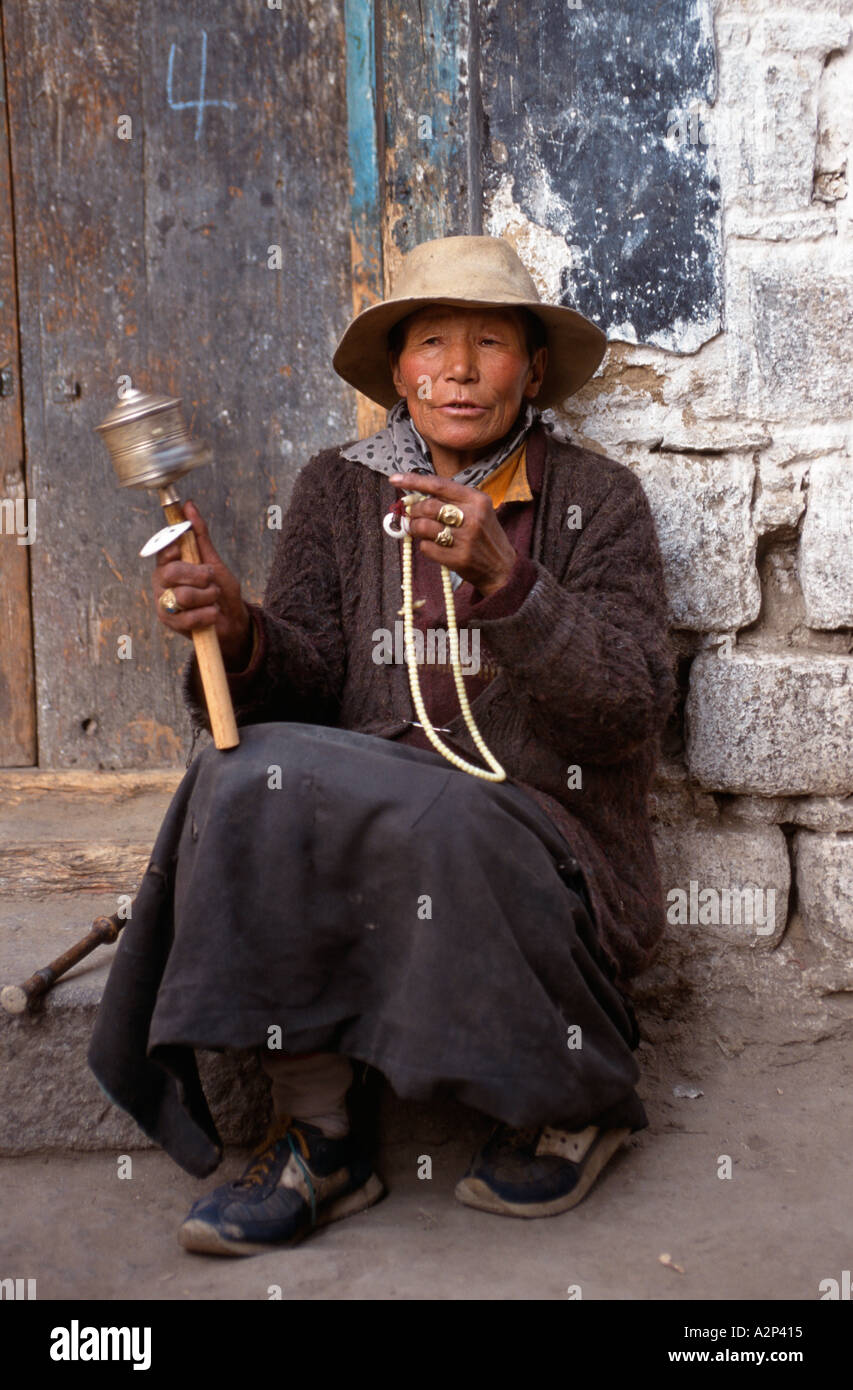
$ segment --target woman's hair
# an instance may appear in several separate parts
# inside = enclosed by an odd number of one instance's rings
[[[533,312],[521,306],[507,306],[507,311],[519,316],[524,332],[526,352],[531,360],[538,349],[547,345],[547,332],[543,321]],[[406,332],[405,325],[413,315],[408,315],[393,326],[388,334],[388,348],[397,360],[405,343]]]

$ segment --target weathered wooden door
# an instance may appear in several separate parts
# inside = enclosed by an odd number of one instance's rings
[[[4,56],[0,42],[0,765],[30,766],[36,762],[36,725],[29,574],[29,557],[33,534],[33,509],[27,503],[24,469],[22,403],[18,330],[15,245]]]
[[[113,405],[122,376],[142,388],[181,395],[190,427],[213,446],[215,463],[181,484],[182,496],[195,496],[224,559],[242,576],[249,597],[261,595],[274,544],[266,507],[284,501],[294,473],[320,447],[355,436],[354,395],[331,371],[330,356],[352,308],[344,38],[339,5],[289,0],[279,9],[253,2],[212,7],[197,0],[69,5],[59,0],[3,0],[8,128],[0,133],[0,295],[3,299],[0,368],[7,372],[0,405],[4,498],[22,487],[21,380],[26,448],[26,494],[36,518],[35,539],[25,548],[2,536],[2,763],[34,762],[33,709],[38,710],[38,760],[42,766],[138,766],[176,763],[186,756],[188,727],[178,691],[178,670],[191,649],[156,622],[150,586],[151,565],[137,551],[164,519],[155,495],[120,490],[95,427]],[[11,153],[14,231],[6,183]],[[131,659],[119,657],[121,636],[131,637]],[[33,621],[27,611],[28,562]],[[15,324],[20,324],[20,376]]]
[[[4,534],[0,538],[0,765],[74,766],[125,767],[179,764],[189,741],[177,676],[190,648],[155,620],[150,565],[137,551],[163,520],[155,497],[119,490],[95,426],[110,409],[119,380],[182,396],[193,431],[213,444],[215,463],[179,485],[198,502],[222,556],[241,577],[247,597],[260,599],[275,544],[267,507],[286,503],[293,476],[315,451],[382,427],[385,412],[354,396],[331,369],[331,355],[350,315],[386,293],[402,254],[425,238],[484,230],[513,240],[549,295],[594,317],[613,337],[694,352],[720,325],[719,191],[707,150],[678,136],[694,103],[713,100],[715,76],[709,0],[677,0],[650,8],[613,0],[606,6],[542,0],[250,0],[216,8],[197,0],[105,0],[80,8],[57,0],[0,0],[7,95],[0,117],[0,441],[3,453]],[[16,497],[34,512],[30,537],[12,535]]]

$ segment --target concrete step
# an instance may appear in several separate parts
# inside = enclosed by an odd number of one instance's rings
[[[182,772],[41,771],[34,768],[0,771],[0,986],[19,984],[86,935],[95,917],[117,912],[119,894],[136,894],[161,821]],[[134,1124],[106,1100],[85,1063],[86,1048],[115,947],[100,947],[62,979],[46,997],[40,1012],[13,1017],[0,1010],[0,1151],[6,1154],[55,1149],[95,1149],[145,1144]]]
[[[152,1147],[133,1121],[104,1096],[87,1065],[86,1052],[115,947],[101,946],[53,987],[38,1010],[14,1018],[0,1009],[0,1156],[52,1151],[128,1150]],[[95,918],[115,910],[114,895],[58,894],[51,898],[6,898],[0,910],[0,983],[20,983],[84,935]],[[383,1147],[397,1144],[416,1127],[432,1145],[444,1145],[454,1138],[467,1150],[476,1146],[487,1122],[449,1099],[423,1107],[398,1100],[372,1069],[358,1068],[353,1101],[363,1126],[377,1130]],[[243,1050],[230,1055],[199,1053],[200,1078],[225,1145],[241,1147],[255,1144],[264,1134],[269,1115],[269,1089],[253,1052]]]
[[[178,771],[146,773],[45,773],[16,770],[0,772],[0,985],[20,984],[86,935],[95,918],[117,912],[119,894],[136,894],[164,815],[182,774]],[[101,946],[59,981],[45,997],[39,1010],[14,1017],[0,1009],[0,1154],[7,1156],[44,1151],[122,1151],[152,1147],[132,1120],[105,1098],[86,1063],[86,1052],[115,947]],[[359,1068],[353,1100],[359,1122],[391,1151],[414,1127],[435,1147],[455,1140],[466,1152],[476,1146],[489,1121],[451,1100],[420,1107],[398,1100],[372,1069]],[[199,1054],[202,1083],[225,1145],[244,1147],[263,1137],[269,1114],[269,1087],[253,1052]]]

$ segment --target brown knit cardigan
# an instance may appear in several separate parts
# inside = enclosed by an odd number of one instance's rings
[[[627,466],[553,437],[539,427],[529,439],[545,456],[530,554],[538,578],[517,612],[496,619],[468,618],[502,669],[471,706],[487,744],[511,776],[533,795],[571,844],[585,877],[606,951],[621,983],[645,968],[664,929],[663,901],[646,804],[659,744],[675,691],[661,558],[650,509],[642,485]],[[383,532],[381,521],[400,493],[384,476],[330,448],[314,457],[298,475],[279,537],[262,605],[249,604],[261,641],[246,672],[228,675],[238,724],[285,720],[327,724],[391,738],[407,729],[413,713],[405,665],[373,661],[376,629],[392,629],[401,603],[401,547]],[[194,729],[210,729],[193,655],[184,668],[182,690]],[[459,715],[444,738],[474,762],[480,760]],[[569,768],[579,766],[582,786],[570,787]],[[580,508],[581,526],[567,524],[570,507]]]

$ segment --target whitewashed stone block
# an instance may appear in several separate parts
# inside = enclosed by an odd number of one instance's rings
[[[798,567],[808,626],[817,629],[853,627],[853,459],[833,458],[813,462],[810,469],[807,509],[801,533]]]
[[[756,540],[749,507],[754,483],[754,467],[748,458],[694,457],[666,454],[645,459],[634,467],[648,497],[661,546],[672,625],[699,631],[732,631],[755,620],[760,610],[760,586],[755,564]]]
[[[807,829],[828,832],[853,832],[853,796],[843,798],[810,796],[773,798],[743,796],[733,798],[722,808],[721,817],[724,823],[771,824],[792,824]]]
[[[804,477],[808,466],[801,463],[786,467],[779,464],[769,455],[760,456],[758,464],[759,488],[753,502],[752,517],[757,534],[762,535],[775,531],[785,531],[792,534],[805,510],[806,492]]]
[[[790,803],[790,815],[786,818],[799,826],[813,830],[853,832],[853,795],[843,798],[829,798],[805,797]]]
[[[726,205],[738,204],[744,211],[761,212],[767,217],[810,208],[817,123],[817,102],[822,61],[818,53],[802,58],[786,53],[762,54],[755,44],[743,50],[729,49],[721,57],[720,96],[705,118],[709,141],[716,151]]]
[[[853,410],[853,374],[850,370],[849,354],[839,349],[853,321],[853,279],[843,275],[798,273],[793,277],[787,270],[764,270],[749,272],[751,329],[754,336],[756,375],[753,390],[770,418],[789,420],[791,413],[820,409],[828,420],[846,418]]]
[[[847,796],[853,788],[853,658],[792,651],[784,653],[734,650],[730,656],[700,653],[692,663],[686,708],[688,772],[706,789],[774,796],[817,794],[827,796]]]
[[[730,828],[715,826],[690,826],[678,828],[660,825],[654,829],[655,850],[660,870],[668,935],[696,933],[749,948],[773,946],[779,941],[785,929],[790,883],[790,867],[785,837],[777,827]]]
[[[741,796],[732,798],[722,809],[721,818],[725,824],[733,823],[737,827],[741,825],[759,825],[780,824],[790,819],[790,808],[795,803],[789,798]]]
[[[823,835],[801,830],[795,834],[796,875],[800,911],[805,929],[811,939],[837,955],[853,958],[853,834]]]
[[[755,19],[752,29],[753,42],[767,52],[789,52],[797,56],[812,54],[822,58],[831,51],[845,48],[850,38],[850,22],[838,12],[834,5],[826,5],[814,10],[807,10],[801,5],[794,4],[789,6],[768,6],[767,13]]]

